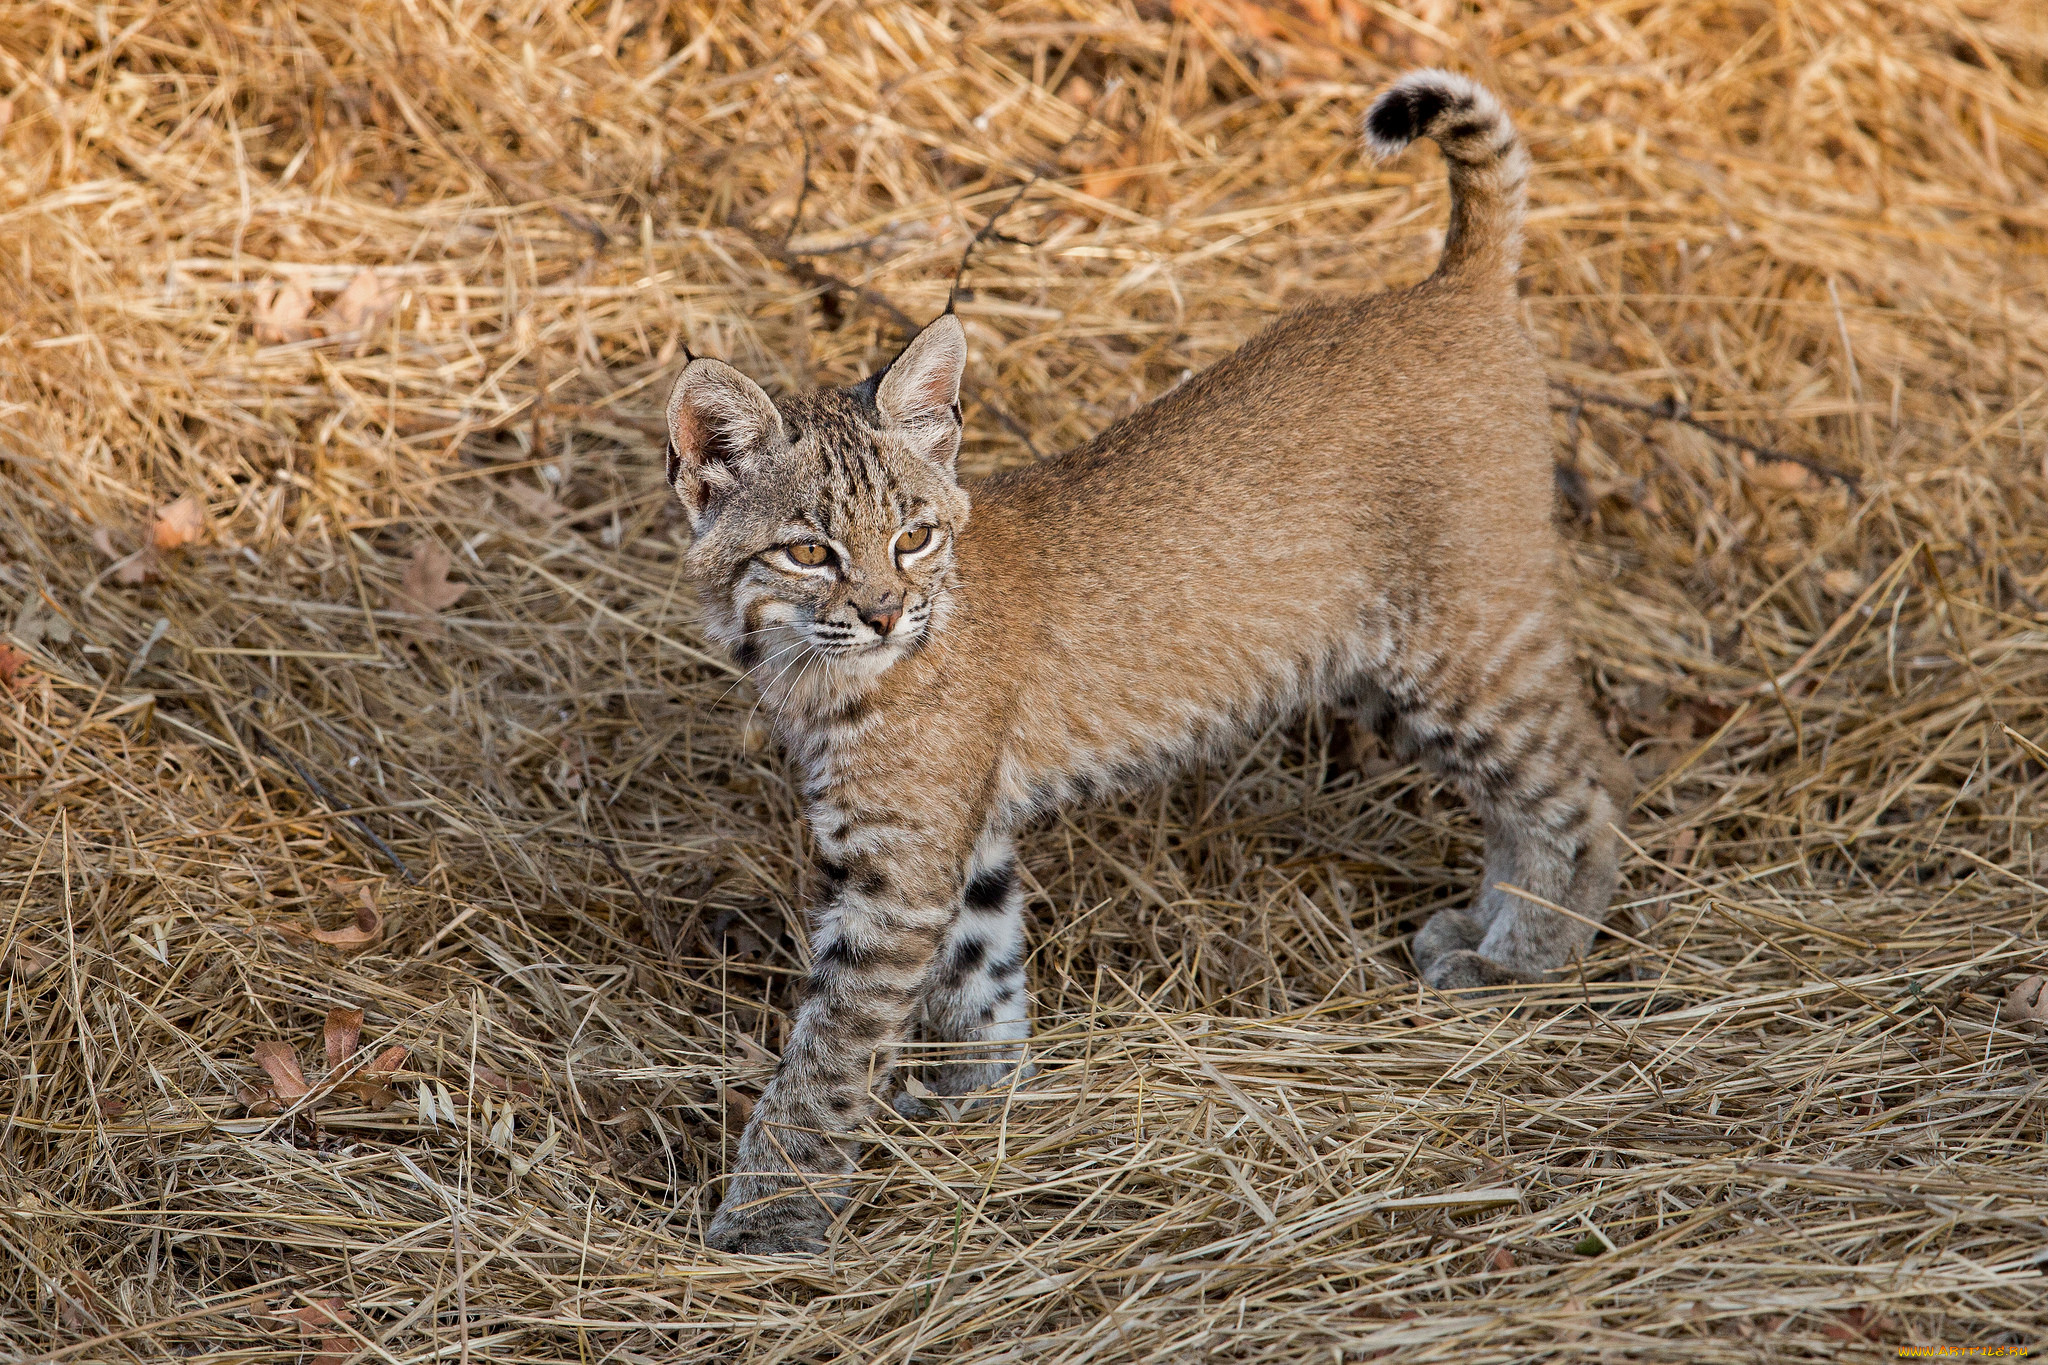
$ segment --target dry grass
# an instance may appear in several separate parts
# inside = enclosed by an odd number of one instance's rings
[[[2048,93],[2048,10],[2024,0],[1519,0],[1466,11],[1448,0],[759,6],[634,2],[0,3],[0,627],[12,628],[0,793],[0,1353],[70,1361],[159,1359],[1133,1361],[1871,1356],[1901,1344],[2040,1344],[2048,1237],[2041,1031],[2015,1019],[2010,983],[2048,964]],[[1316,291],[1407,283],[1432,260],[1443,197],[1433,152],[1370,169],[1348,131],[1388,72],[1421,59],[1461,64],[1504,91],[1538,154],[1526,314],[1559,383],[1559,476],[1581,568],[1587,670],[1647,782],[1620,910],[1578,979],[1511,1012],[1461,1012],[1415,987],[1403,936],[1472,887],[1477,831],[1432,782],[1310,722],[1166,790],[1050,823],[1028,839],[1043,1076],[988,1119],[874,1126],[864,1191],[825,1260],[783,1265],[706,1254],[699,1233],[741,1113],[784,1035],[806,861],[787,775],[727,667],[701,653],[651,431],[681,343],[784,385],[853,378],[941,301],[967,238],[1037,174],[972,266],[970,466],[1068,444]],[[256,1046],[282,1040],[319,1080],[322,1018],[360,1006],[365,1049],[407,1048],[388,1094],[332,1092],[270,1102]],[[468,591],[434,623],[410,613],[417,546],[442,547]],[[1853,487],[1572,388],[1654,403],[1853,478]],[[156,509],[191,495],[208,513],[197,543],[139,555]],[[309,938],[353,923],[368,894],[377,928],[367,945]]]

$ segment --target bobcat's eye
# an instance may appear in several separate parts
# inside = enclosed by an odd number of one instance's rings
[[[826,563],[830,557],[830,550],[822,544],[814,542],[803,542],[786,547],[785,552],[794,563],[807,567],[815,567]]]
[[[896,539],[894,548],[899,555],[916,553],[926,548],[932,540],[932,529],[928,527],[922,527],[905,531]]]

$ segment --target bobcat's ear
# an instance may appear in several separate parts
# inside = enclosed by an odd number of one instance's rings
[[[949,311],[923,328],[881,376],[874,392],[876,408],[885,425],[904,437],[920,453],[950,473],[955,466],[961,433],[959,389],[967,357],[966,337],[958,318]]]
[[[692,359],[673,386],[667,407],[667,481],[692,517],[693,528],[701,525],[717,500],[740,485],[743,463],[751,456],[779,447],[785,441],[782,421],[772,402],[759,386],[731,366],[712,358]]]

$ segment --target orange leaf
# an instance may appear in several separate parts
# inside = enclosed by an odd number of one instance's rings
[[[116,562],[111,572],[115,582],[133,586],[159,577],[160,559],[153,545],[146,545],[140,550],[133,553],[125,553],[116,546],[109,531],[102,527],[94,530],[91,537],[93,545],[107,558]]]
[[[404,1045],[393,1044],[382,1051],[363,1069],[365,1075],[385,1075],[395,1072],[403,1062],[409,1049]]]
[[[29,655],[7,644],[0,644],[0,685],[4,685],[8,691],[18,693],[26,687],[26,680],[20,677],[20,670],[30,659]]]
[[[311,1092],[311,1088],[301,1068],[293,1047],[281,1041],[271,1040],[256,1044],[253,1050],[255,1058],[271,1078],[279,1096],[287,1101],[301,1098]]]
[[[254,331],[258,342],[281,343],[303,340],[311,335],[313,329],[306,321],[313,304],[312,294],[304,282],[296,277],[286,281],[282,286],[263,289],[257,296]]]
[[[426,541],[415,547],[397,595],[399,605],[423,619],[437,623],[442,610],[455,604],[468,590],[468,585],[450,582],[447,577],[452,561],[450,554],[436,542]]]
[[[323,1332],[322,1350],[326,1350],[335,1340],[329,1329],[346,1324],[357,1316],[340,1297],[327,1297],[296,1308],[272,1310],[272,1315],[297,1326],[300,1331],[308,1333]]]
[[[363,1011],[359,1008],[354,1009],[335,1007],[328,1012],[323,1031],[323,1042],[327,1065],[332,1072],[356,1052],[364,1017]]]
[[[535,1092],[533,1085],[529,1081],[509,1079],[480,1064],[474,1067],[474,1078],[488,1088],[515,1093],[526,1096],[532,1096]]]
[[[1763,487],[1784,491],[1804,491],[1816,487],[1819,481],[1813,473],[1803,465],[1787,460],[1761,460],[1749,451],[1742,451],[1740,458],[1741,463],[1751,482]]]
[[[361,1081],[344,1083],[338,1089],[354,1095],[364,1107],[374,1110],[388,1109],[400,1102],[400,1096],[390,1088]]]
[[[310,936],[317,941],[338,946],[359,946],[373,941],[380,933],[381,919],[374,905],[369,887],[365,886],[362,890],[362,903],[356,908],[354,925],[340,929],[311,931]]]
[[[260,1092],[244,1087],[237,1090],[237,1100],[248,1109],[250,1117],[267,1117],[275,1115],[281,1111],[273,1091]]]
[[[2034,975],[2021,980],[2009,989],[2007,1000],[2010,1017],[2035,1022],[2048,1023],[2048,976]]]
[[[329,306],[326,315],[344,332],[362,332],[374,326],[393,309],[397,301],[397,286],[381,279],[374,270],[364,269],[359,272]]]
[[[196,541],[204,530],[206,521],[205,506],[201,500],[188,494],[158,509],[152,535],[153,546],[160,551],[174,550]]]

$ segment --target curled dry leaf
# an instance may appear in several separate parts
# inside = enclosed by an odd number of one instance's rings
[[[359,946],[374,941],[381,930],[381,917],[376,909],[369,886],[363,886],[361,890],[361,904],[356,907],[355,922],[350,926],[339,929],[310,931],[310,937],[319,942],[339,946]]]
[[[474,1067],[473,1075],[475,1080],[488,1088],[531,1097],[535,1093],[535,1088],[530,1081],[510,1079],[480,1064]]]
[[[110,574],[116,582],[125,585],[137,585],[160,577],[161,560],[154,546],[149,544],[132,553],[125,552],[116,546],[109,530],[103,527],[94,529],[90,540],[103,556],[115,562]]]
[[[450,554],[436,542],[426,541],[415,547],[396,596],[398,605],[438,629],[442,610],[455,604],[466,592],[469,585],[450,582],[447,575],[452,563]]]
[[[388,1075],[397,1071],[404,1061],[408,1053],[407,1045],[395,1044],[384,1048],[364,1069],[364,1074],[377,1075]]]
[[[1759,486],[1787,492],[1810,491],[1819,486],[1819,479],[1805,466],[1789,460],[1761,460],[1750,451],[1743,451],[1739,459],[1750,481]]]
[[[356,1316],[340,1297],[327,1297],[295,1309],[273,1310],[273,1315],[296,1327],[304,1335],[320,1334],[319,1349],[312,1357],[310,1365],[341,1365],[355,1350],[355,1341],[349,1336],[336,1334],[332,1329],[352,1323]]]
[[[358,273],[328,307],[324,316],[332,322],[331,330],[353,333],[365,331],[373,327],[395,308],[398,296],[397,285],[382,279],[374,270],[364,269]]]
[[[49,953],[43,952],[23,941],[18,941],[4,960],[4,965],[16,976],[25,981],[33,981],[54,966],[58,959]]]
[[[27,680],[21,676],[21,670],[31,656],[7,644],[0,644],[0,686],[4,686],[9,693],[20,693],[27,685]]]
[[[1852,598],[1864,589],[1865,583],[1862,575],[1854,569],[1843,568],[1830,571],[1822,575],[1822,584],[1826,591],[1837,597]]]
[[[304,340],[312,335],[313,328],[307,320],[314,302],[311,291],[301,278],[293,277],[279,286],[267,287],[258,293],[254,321],[254,333],[259,342],[274,344]]]
[[[2037,974],[2026,978],[2012,986],[2008,992],[2007,1009],[2009,1017],[2025,1021],[2048,1023],[2048,975]]]
[[[403,1063],[408,1052],[406,1045],[392,1045],[385,1048],[359,1070],[354,1079],[338,1087],[356,1096],[362,1104],[371,1109],[387,1109],[400,1102],[401,1097],[393,1090],[379,1082],[395,1073]]]
[[[365,1013],[359,1008],[347,1008],[335,1007],[328,1012],[323,1031],[323,1044],[327,1066],[332,1072],[356,1052]]]
[[[242,1086],[237,1093],[237,1099],[248,1111],[248,1116],[253,1118],[270,1117],[283,1111],[273,1092],[267,1090],[262,1092]]]
[[[268,1074],[279,1097],[288,1101],[304,1097],[311,1092],[311,1087],[302,1070],[294,1049],[289,1044],[276,1040],[269,1040],[255,1045],[253,1050],[255,1058]]]
[[[530,515],[540,520],[553,520],[568,514],[569,509],[556,498],[551,490],[546,490],[519,483],[507,483],[498,489]]]
[[[170,551],[190,544],[199,539],[205,528],[206,516],[204,503],[195,496],[187,494],[158,509],[152,532],[152,544],[157,551]]]

